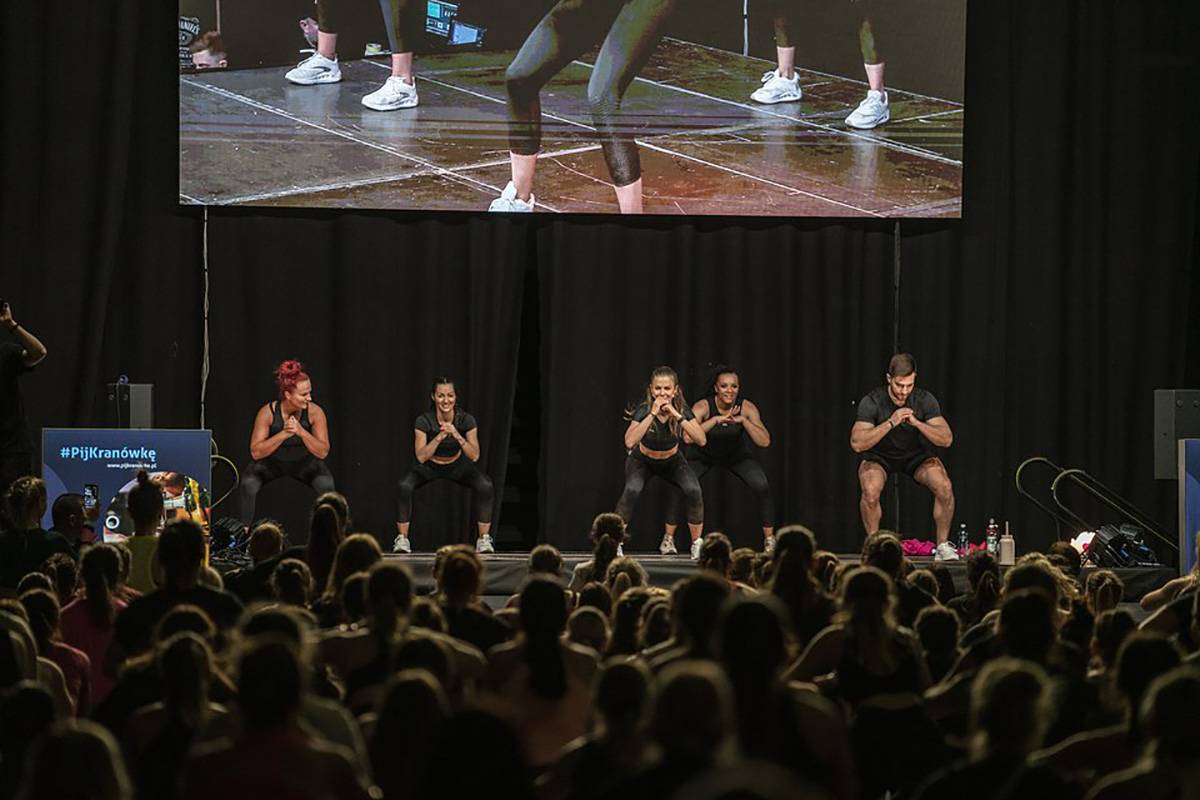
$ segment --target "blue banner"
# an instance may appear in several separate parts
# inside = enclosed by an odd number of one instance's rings
[[[128,491],[135,485],[138,471],[144,469],[162,486],[164,497],[164,523],[177,519],[192,519],[208,530],[211,510],[211,432],[206,430],[106,429],[65,429],[43,428],[43,474],[50,503],[62,493],[84,494],[87,504],[96,506],[93,513],[98,537],[102,534],[105,541],[120,541],[134,531],[127,512]],[[42,526],[48,529],[51,525],[49,510]]]
[[[1196,560],[1196,540],[1200,527],[1200,439],[1181,439],[1178,444],[1179,449],[1180,559],[1180,574],[1186,574],[1194,567]]]

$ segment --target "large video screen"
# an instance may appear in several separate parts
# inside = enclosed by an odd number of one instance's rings
[[[252,0],[179,0],[180,198],[182,203],[513,213],[543,212],[806,217],[960,217],[962,201],[966,0]]]

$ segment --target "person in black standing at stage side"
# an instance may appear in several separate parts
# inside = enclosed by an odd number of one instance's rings
[[[431,409],[418,416],[414,424],[414,450],[417,463],[398,484],[397,535],[393,544],[393,552],[411,553],[409,535],[413,491],[431,481],[447,479],[472,490],[478,531],[476,553],[494,553],[494,545],[490,532],[494,495],[493,482],[477,466],[481,453],[476,418],[457,407],[457,396],[454,380],[448,377],[437,377],[431,390]]]
[[[533,29],[506,71],[512,180],[488,210],[495,212],[532,212],[535,206],[533,185],[541,139],[540,91],[552,78],[599,43],[599,48],[587,87],[587,102],[612,180],[621,214],[643,212],[642,175],[635,130],[620,130],[616,119],[626,90],[646,64],[660,40],[679,0],[559,0]]]
[[[10,333],[15,341],[0,344],[0,498],[15,479],[34,473],[32,442],[25,417],[18,379],[42,361],[47,356],[47,350],[40,340],[14,319],[11,307],[7,302],[0,300],[0,325]]]
[[[649,478],[657,476],[671,483],[683,492],[691,541],[691,559],[699,559],[703,524],[703,501],[699,482],[680,449],[686,440],[703,447],[707,441],[706,434],[685,400],[675,370],[661,365],[652,372],[646,390],[646,400],[632,411],[624,439],[628,453],[625,463],[625,484],[616,511],[628,525],[636,501]],[[673,535],[664,535],[659,550],[664,555],[677,553]]]
[[[240,480],[242,521],[248,527],[253,520],[257,494],[265,484],[282,477],[290,477],[310,485],[319,494],[335,490],[333,477],[324,461],[330,450],[326,415],[322,408],[312,400],[312,383],[298,360],[286,360],[275,369],[275,379],[279,395],[278,399],[265,404],[256,415],[250,442],[251,463],[243,470]]]
[[[753,491],[758,499],[762,522],[764,552],[770,553],[774,546],[774,508],[766,475],[747,447],[747,438],[757,447],[764,448],[770,446],[770,434],[762,420],[757,405],[741,396],[738,372],[731,367],[722,365],[714,370],[713,394],[693,404],[692,411],[707,436],[706,446],[688,448],[688,461],[698,481],[711,469],[719,467],[731,472]],[[666,535],[673,539],[677,523],[671,522],[666,525]],[[674,519],[678,519],[677,510]]]
[[[934,448],[947,448],[953,443],[953,434],[933,393],[916,387],[915,360],[911,354],[903,353],[893,356],[889,364],[885,386],[873,390],[860,401],[850,440],[852,451],[863,455],[858,471],[861,489],[860,510],[867,536],[878,531],[881,517],[880,496],[890,473],[903,472],[930,490],[934,497],[933,514],[936,530],[935,560],[954,560],[959,556],[948,540],[955,504],[952,484],[945,468]]]

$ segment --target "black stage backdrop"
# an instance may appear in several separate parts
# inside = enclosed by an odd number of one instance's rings
[[[959,497],[959,517],[977,531],[990,515],[1010,519],[1024,546],[1045,545],[1053,529],[1014,496],[1012,470],[1035,452],[1089,468],[1173,528],[1172,484],[1151,479],[1151,391],[1159,387],[1200,384],[1196,280],[1198,159],[1186,104],[1198,77],[1194,3],[1019,2],[970,4],[968,23],[966,220],[902,225],[900,317],[893,313],[891,224],[644,220],[625,225],[589,220],[500,221],[486,218],[315,214],[229,209],[213,214],[210,229],[211,364],[207,419],[225,453],[242,462],[252,413],[270,394],[269,369],[284,355],[306,357],[333,420],[333,469],[355,505],[360,525],[390,540],[392,485],[410,461],[408,430],[435,370],[462,375],[465,405],[480,416],[488,470],[502,480],[514,385],[541,386],[540,537],[576,549],[591,515],[613,504],[620,490],[620,408],[638,397],[651,366],[666,361],[682,370],[689,397],[701,390],[710,361],[738,363],[747,393],[761,404],[776,443],[763,457],[784,520],[808,520],[835,550],[855,549],[859,540],[854,465],[846,443],[854,399],[880,381],[897,322],[901,346],[917,353],[920,382],[940,396],[958,437],[947,458]],[[157,384],[157,422],[185,427],[199,423],[203,283],[200,211],[177,208],[175,21],[172,3],[117,0],[105,3],[8,3],[0,14],[18,70],[5,71],[0,292],[50,347],[50,361],[23,382],[32,426],[102,424],[103,384],[118,374]],[[709,518],[747,544],[758,536],[755,508],[735,481],[707,479]],[[425,496],[416,512],[431,540],[466,533],[461,492]],[[902,531],[928,533],[928,499],[905,482],[900,493]],[[652,488],[634,523],[641,546],[653,547],[664,492]],[[521,315],[539,320],[540,359],[518,358]],[[429,506],[441,498],[456,508],[447,523]],[[541,363],[540,375],[516,374],[516,364]]]

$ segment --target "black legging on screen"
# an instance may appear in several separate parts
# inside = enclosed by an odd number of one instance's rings
[[[629,523],[637,499],[649,478],[657,476],[679,488],[683,494],[689,524],[699,524],[703,522],[703,502],[700,485],[686,458],[678,453],[668,459],[659,460],[647,458],[635,450],[627,456],[625,464],[625,481],[624,490],[616,508],[616,513]]]
[[[588,84],[588,103],[614,185],[621,187],[635,183],[641,175],[638,151],[632,134],[618,131],[613,121],[626,89],[644,66],[660,40],[664,25],[679,0],[559,0],[529,35],[506,72],[510,129],[510,148],[513,153],[526,156],[537,155],[541,146],[540,89],[557,73],[588,50],[607,30]]]
[[[323,460],[310,455],[297,460],[286,460],[270,457],[250,463],[240,474],[239,491],[241,504],[242,522],[248,526],[254,519],[257,494],[264,485],[282,477],[289,477],[311,486],[318,495],[336,489],[333,476]]]
[[[761,466],[752,456],[746,455],[732,460],[712,460],[697,458],[688,461],[698,483],[707,472],[719,467],[729,470],[749,488],[753,491],[758,501],[763,527],[774,527],[774,507],[767,478]],[[680,517],[678,503],[676,503],[670,518],[677,521]]]
[[[424,7],[424,3],[419,0],[379,0],[380,6],[386,25],[389,44],[392,53],[406,53],[412,51],[416,36],[413,23],[415,10]],[[318,20],[318,27],[321,32],[334,34],[338,32],[344,21],[349,5],[348,0],[317,0]]]
[[[851,4],[859,10],[862,23],[859,34],[864,64],[878,64],[884,61],[876,42],[879,16],[876,12],[876,0],[851,0]],[[773,20],[776,46],[783,48],[795,47],[797,43],[794,37],[794,24],[801,16],[801,0],[769,0],[769,9]]]
[[[493,484],[489,477],[480,470],[474,461],[461,455],[457,460],[449,464],[440,464],[430,461],[416,464],[398,484],[397,499],[397,522],[408,523],[411,518],[413,492],[418,488],[434,480],[447,479],[472,490],[474,514],[478,523],[490,523],[492,519],[494,491]]]

